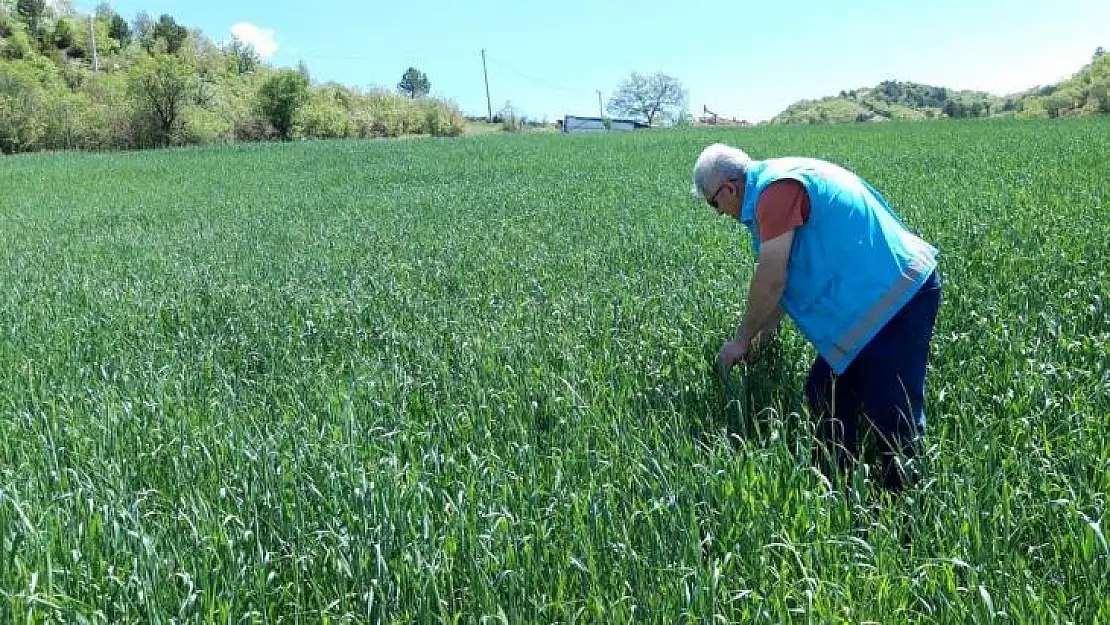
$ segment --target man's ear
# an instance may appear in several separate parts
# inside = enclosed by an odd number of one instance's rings
[[[729,184],[732,185],[732,191],[734,195],[740,199],[742,205],[743,199],[743,194],[745,187],[743,178],[742,180],[734,182],[730,181]]]

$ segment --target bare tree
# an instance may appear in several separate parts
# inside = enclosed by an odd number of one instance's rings
[[[607,109],[611,114],[645,118],[649,126],[659,114],[667,114],[684,110],[686,106],[686,94],[677,78],[658,72],[649,76],[634,72],[619,87],[607,104]]]

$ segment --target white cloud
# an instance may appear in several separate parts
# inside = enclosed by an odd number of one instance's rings
[[[232,34],[242,41],[253,46],[256,52],[263,58],[267,58],[272,56],[278,51],[279,47],[275,39],[275,31],[271,29],[265,29],[249,23],[237,23],[231,27]]]

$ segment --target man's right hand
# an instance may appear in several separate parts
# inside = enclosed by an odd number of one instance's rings
[[[717,366],[719,375],[726,376],[734,365],[747,359],[749,352],[749,345],[741,341],[735,340],[727,342],[723,345],[718,355],[717,362]]]

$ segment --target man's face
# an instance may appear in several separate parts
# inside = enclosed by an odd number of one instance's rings
[[[727,181],[714,190],[706,199],[709,204],[717,213],[735,218],[739,218],[742,200],[742,192],[737,181]]]

